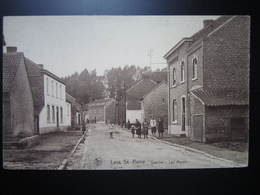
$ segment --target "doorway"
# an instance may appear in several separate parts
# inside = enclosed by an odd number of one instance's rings
[[[185,97],[183,97],[181,98],[182,112],[182,120],[180,121],[182,121],[181,125],[182,123],[181,130],[184,131],[185,131],[185,124],[186,126],[185,121],[186,117],[185,119],[186,112],[185,99]]]

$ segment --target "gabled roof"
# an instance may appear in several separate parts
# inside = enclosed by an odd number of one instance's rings
[[[146,94],[156,85],[158,84],[154,81],[150,79],[148,79],[146,78],[141,80],[131,87],[126,91],[126,98],[129,99],[129,98],[132,99],[138,99],[138,100]]]
[[[146,94],[141,98],[144,99],[144,98],[155,90],[159,88],[160,86],[165,85],[167,89],[167,82],[164,80],[159,83],[152,89]]]
[[[248,95],[246,92],[242,91],[228,90],[224,90],[216,92],[215,90],[204,90],[203,88],[199,88],[191,91],[191,94],[202,101],[206,106],[219,106],[238,105],[249,105]]]
[[[21,62],[22,64],[23,62],[23,53],[19,52],[15,53],[4,53],[3,56],[3,71],[2,76],[3,88],[3,92],[9,92],[12,86],[12,83],[16,75],[17,70]]]

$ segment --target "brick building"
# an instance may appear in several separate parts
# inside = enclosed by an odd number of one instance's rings
[[[156,119],[160,118],[163,119],[164,123],[164,128],[168,129],[168,87],[166,79],[160,83],[156,85],[153,89],[142,98],[142,110],[144,110],[144,116],[142,116],[148,120],[149,120],[153,117],[157,118]]]
[[[222,16],[214,20],[205,20],[203,29],[199,31],[190,37],[184,38],[175,45],[164,57],[167,61],[168,65],[168,82],[169,86],[168,90],[169,98],[168,103],[169,107],[168,111],[169,119],[168,118],[169,133],[180,135],[184,134],[188,136],[193,140],[204,142],[220,140],[228,140],[243,139],[247,138],[249,128],[248,124],[249,110],[249,81],[250,17],[246,16]]]
[[[95,119],[97,123],[113,122],[113,123],[115,122],[116,114],[115,100],[111,98],[106,98],[104,99],[99,99],[89,103],[88,106],[88,116],[90,121],[93,122]]]

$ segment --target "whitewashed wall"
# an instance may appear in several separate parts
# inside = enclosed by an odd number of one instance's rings
[[[57,124],[56,111],[58,105],[59,109],[59,127],[71,126],[71,117],[67,116],[67,109],[69,109],[69,115],[70,115],[71,110],[71,106],[68,106],[66,101],[65,90],[65,85],[62,83],[58,81],[47,75],[44,75],[44,106],[41,112],[40,111],[39,121],[40,133],[45,133],[56,130]],[[47,121],[47,105],[51,106],[50,107],[50,119],[51,120]],[[53,123],[52,117],[53,113],[52,112],[52,106],[56,107],[55,108],[55,120]],[[61,107],[63,111],[62,118],[63,118],[61,121]],[[53,85],[52,87],[52,83],[53,81]]]

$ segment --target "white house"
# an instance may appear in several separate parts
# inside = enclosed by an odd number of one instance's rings
[[[26,58],[25,61],[31,87],[33,95],[34,103],[34,115],[35,121],[37,128],[38,133],[41,134],[59,130],[64,130],[64,128],[71,126],[71,116],[70,118],[71,111],[71,107],[70,102],[66,102],[66,87],[64,81],[57,76],[47,70],[43,69],[43,65],[36,64],[30,60]]]

